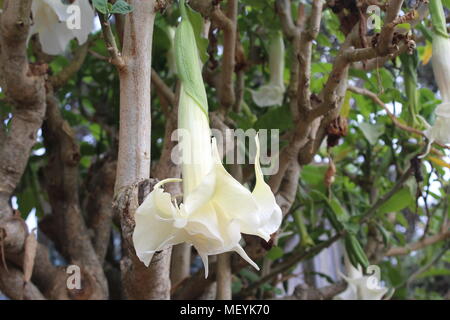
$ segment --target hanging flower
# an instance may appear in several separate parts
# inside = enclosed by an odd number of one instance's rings
[[[80,20],[79,29],[75,28],[69,29],[66,22],[71,18],[72,13],[67,11],[69,6],[65,4],[60,0],[34,0],[32,4],[33,24],[30,30],[30,37],[34,34],[38,33],[43,52],[52,55],[58,55],[63,53],[72,39],[76,38],[80,45],[86,42],[91,31],[93,30],[95,13],[88,0],[75,0],[71,5],[80,7]]]
[[[285,47],[281,33],[279,33],[274,37],[272,38],[269,48],[269,62],[270,80],[268,84],[262,86],[257,90],[252,92],[253,101],[260,107],[265,107],[277,105],[282,105],[285,90],[284,81],[284,70],[285,64],[284,60],[285,54]]]
[[[434,124],[431,128],[430,125],[425,132],[425,134],[430,141],[436,141],[443,144],[450,144],[450,102],[446,102],[448,103],[443,103],[438,106],[435,111],[436,119]]]
[[[432,60],[433,71],[441,96],[443,102],[435,110],[436,119],[434,125],[426,130],[425,133],[430,141],[436,141],[445,144],[450,144],[450,59],[449,55],[450,49],[450,39],[447,33],[444,11],[440,0],[434,0],[429,3],[434,30],[432,46],[433,55]]]
[[[192,244],[198,252],[205,266],[205,276],[208,276],[208,256],[234,250],[258,270],[258,266],[247,255],[240,244],[241,233],[256,235],[268,241],[270,237],[280,226],[282,216],[280,207],[276,203],[275,198],[269,187],[264,181],[259,161],[259,144],[256,136],[257,150],[255,160],[256,185],[252,193],[245,188],[226,171],[221,162],[215,139],[211,139],[211,132],[208,120],[208,105],[200,68],[199,55],[192,26],[187,15],[184,1],[180,1],[182,21],[177,29],[175,37],[175,50],[178,73],[182,82],[179,105],[179,127],[182,158],[182,179],[167,179],[158,183],[137,210],[135,215],[136,225],[133,235],[133,240],[137,255],[144,264],[148,266],[155,252],[182,242]],[[164,183],[183,182],[183,203],[179,205],[163,189]]]
[[[341,274],[347,283],[347,287],[345,291],[334,297],[335,300],[381,300],[384,295],[388,292],[388,289],[381,286],[378,279],[374,275],[370,276],[364,276],[360,264],[357,269],[351,264],[346,253],[344,259],[347,276]]]
[[[434,76],[440,92],[442,100],[446,102],[450,102],[450,59],[449,55],[450,49],[450,39],[441,36],[436,34],[433,38],[432,47],[433,54],[432,57],[432,64]]]

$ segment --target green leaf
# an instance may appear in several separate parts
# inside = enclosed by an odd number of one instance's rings
[[[123,0],[117,0],[112,6],[110,12],[110,13],[115,14],[125,14],[129,13],[133,11],[133,7]]]
[[[408,187],[404,187],[396,193],[388,200],[378,209],[379,214],[381,214],[393,212],[398,212],[407,207],[413,203],[414,203],[414,199],[411,194]]]
[[[378,140],[383,133],[385,128],[383,124],[382,124],[361,123],[359,126],[360,130],[361,130],[365,137],[371,145],[375,145],[378,141]]]
[[[333,195],[332,194],[332,198],[328,201],[330,207],[333,211],[337,218],[339,222],[343,223],[348,221],[350,216],[349,215],[345,208],[343,207],[337,198]]]
[[[418,276],[419,279],[422,278],[440,276],[450,276],[450,270],[448,269],[447,269],[434,268],[422,273]]]
[[[260,276],[256,273],[247,269],[243,269],[239,272],[240,274],[240,275],[252,282],[255,282],[259,280],[260,278]]]
[[[302,181],[303,181],[315,189],[320,189],[325,190],[325,187],[323,181],[325,173],[327,169],[327,166],[305,165],[301,173],[301,177]]]
[[[108,14],[108,0],[93,0],[93,4],[94,6],[100,13],[104,14]]]
[[[283,249],[277,246],[274,246],[268,251],[266,257],[271,260],[275,260],[280,258],[282,257],[284,253]]]
[[[259,117],[255,124],[255,130],[264,129],[278,129],[282,131],[287,130],[293,128],[293,123],[291,114],[290,114],[288,106],[283,106],[279,107],[275,107],[271,108],[263,115]]]
[[[239,293],[242,289],[243,288],[243,284],[241,280],[237,277],[233,277],[232,286],[232,293],[235,294]]]
[[[344,227],[344,224],[348,221],[350,217],[348,213],[345,208],[344,208],[333,194],[332,193],[330,198],[326,197],[324,194],[314,190],[311,192],[317,195],[324,201],[325,201],[328,206],[331,210],[330,222],[332,223],[334,228],[338,231]]]
[[[380,232],[382,236],[384,245],[387,246],[389,244],[390,240],[390,235],[389,233],[381,224],[377,223],[376,226],[377,228]]]
[[[399,28],[400,28],[404,29],[409,30],[411,29],[411,25],[408,23],[403,23],[396,26]]]

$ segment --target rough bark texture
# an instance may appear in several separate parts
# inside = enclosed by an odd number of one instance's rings
[[[93,244],[97,255],[101,262],[103,262],[107,252],[111,234],[112,220],[114,211],[112,206],[114,194],[114,185],[117,161],[108,156],[93,165],[90,170],[90,177],[87,181],[86,188],[88,192],[88,196],[86,202],[86,209],[88,217],[87,226],[94,232]]]
[[[134,7],[134,11],[126,16],[124,31],[123,56],[124,66],[119,69],[120,79],[120,120],[119,149],[116,180],[115,186],[116,198],[126,189],[140,181],[150,178],[150,163],[151,121],[150,112],[151,61],[153,30],[156,1],[152,0],[131,0],[130,4]],[[121,266],[124,294],[127,299],[168,299],[170,295],[170,280],[169,276],[170,260],[170,250],[156,255],[148,269],[138,259],[134,251],[131,238],[134,226],[134,213],[138,205],[136,201],[132,201],[128,207],[117,206],[121,219],[122,232],[124,240],[124,255]]]
[[[16,1],[6,0],[3,5],[3,12],[0,19],[0,66],[2,74],[2,79],[1,83],[7,97],[13,107],[11,126],[9,131],[0,143],[0,233],[2,233],[2,242],[6,257],[9,254],[16,255],[21,253],[25,242],[26,232],[22,221],[14,216],[10,203],[10,199],[22,176],[29,158],[30,152],[36,141],[37,131],[41,127],[44,117],[46,108],[45,97],[45,78],[46,66],[31,66],[28,61],[26,46],[27,36],[31,21],[30,19],[31,1]],[[41,292],[31,282],[23,289],[23,275],[20,269],[12,268],[10,276],[1,269],[0,273],[2,280],[0,288],[6,288],[11,295],[19,299],[39,299],[43,297]]]
[[[4,4],[4,11],[1,16],[0,25],[1,70],[3,74],[4,91],[14,107],[13,116],[11,123],[11,128],[7,135],[5,140],[0,143],[0,174],[2,178],[0,182],[0,220],[12,215],[12,211],[8,201],[21,178],[27,163],[31,149],[35,143],[37,131],[41,127],[45,112],[45,66],[43,73],[41,68],[30,66],[27,59],[26,42],[31,21],[30,19],[31,1],[18,1],[6,0]]]
[[[47,96],[47,117],[43,131],[46,148],[49,153],[49,162],[45,170],[45,184],[48,191],[50,203],[52,207],[52,213],[55,217],[55,222],[58,226],[58,243],[62,244],[61,251],[71,263],[80,267],[86,277],[85,281],[89,282],[88,286],[92,289],[89,299],[106,299],[108,295],[107,282],[103,270],[102,264],[94,249],[82,215],[79,200],[78,164],[80,159],[79,147],[75,140],[74,133],[66,121],[61,116],[58,103],[51,93]]]

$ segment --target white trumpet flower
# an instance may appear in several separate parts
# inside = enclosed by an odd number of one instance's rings
[[[240,245],[241,233],[256,235],[268,241],[270,237],[280,226],[282,217],[281,211],[270,188],[264,181],[259,161],[259,143],[256,137],[257,152],[255,159],[256,184],[252,193],[230,175],[222,165],[215,139],[211,139],[211,132],[208,120],[208,107],[202,78],[198,51],[195,40],[193,28],[185,11],[184,1],[181,1],[182,21],[177,29],[175,38],[177,70],[182,82],[179,105],[179,131],[182,135],[179,140],[182,156],[182,179],[167,179],[158,183],[137,210],[135,215],[136,225],[133,235],[133,240],[137,255],[144,264],[148,266],[155,252],[182,242],[192,244],[198,252],[205,266],[205,276],[208,276],[208,256],[233,251],[241,255],[245,260],[258,269],[257,265],[251,260]],[[183,182],[183,203],[179,205],[163,189],[164,183]]]
[[[252,96],[254,103],[260,107],[265,107],[278,105],[282,105],[285,89],[284,81],[285,53],[285,48],[282,36],[281,36],[280,32],[276,37],[272,38],[269,48],[269,62],[270,80],[268,84],[261,86],[258,90],[252,91]]]
[[[450,144],[450,102],[440,104],[435,111],[436,118],[435,122],[433,126],[428,128],[425,132],[426,135],[430,141],[435,141],[439,142],[443,144]]]
[[[433,56],[432,57],[432,64],[434,76],[440,92],[442,100],[446,102],[450,102],[450,59],[449,55],[450,49],[450,39],[441,36],[436,34],[433,38],[432,47]]]
[[[437,0],[430,2],[430,9],[434,30],[435,32],[433,36],[432,49],[433,54],[432,61],[433,72],[442,98],[442,103],[435,110],[436,119],[434,125],[426,130],[425,134],[431,142],[436,141],[443,144],[450,144],[450,60],[449,56],[450,48],[450,39],[447,33],[444,11],[441,1]]]
[[[381,286],[378,279],[374,275],[368,276],[364,276],[360,264],[357,269],[351,264],[346,254],[345,257],[345,265],[347,276],[341,274],[341,278],[342,276],[348,284],[346,290],[333,298],[336,300],[381,300],[384,295],[388,292],[388,289]]]
[[[32,4],[33,24],[30,30],[30,37],[34,34],[38,33],[43,52],[52,55],[58,55],[63,53],[72,39],[76,38],[80,45],[86,42],[90,33],[94,27],[94,22],[95,12],[87,0],[75,0],[71,6],[79,6],[79,17],[74,16],[77,12],[68,11],[69,5],[63,4],[62,0],[34,0]],[[67,22],[72,19],[79,19],[79,24],[70,29]]]

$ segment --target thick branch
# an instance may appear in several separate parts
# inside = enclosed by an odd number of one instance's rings
[[[8,267],[8,271],[6,271],[0,263],[0,287],[5,295],[10,298],[16,300],[44,300],[45,298],[39,290],[32,282],[24,283],[23,277],[23,273],[17,269],[11,266]]]
[[[151,81],[154,86],[156,90],[160,95],[164,97],[164,98],[172,107],[176,106],[176,98],[174,93],[173,92],[165,83],[154,69],[152,69],[151,74]]]
[[[111,233],[113,213],[112,205],[114,194],[114,183],[115,179],[117,162],[109,156],[99,160],[90,168],[86,185],[87,195],[86,204],[86,208],[88,219],[87,224],[89,229],[94,232],[93,243],[94,248],[101,263],[104,261],[107,251]]]
[[[238,2],[237,0],[228,0],[227,15],[228,20],[223,30],[224,32],[224,50],[221,73],[221,86],[219,92],[219,97],[222,108],[229,108],[235,103],[235,92],[233,82],[233,78],[235,67],[235,59],[237,32],[237,24]]]
[[[386,14],[385,25],[381,31],[379,44],[377,49],[381,56],[386,55],[390,49],[392,45],[393,35],[394,37],[395,24],[391,24],[397,17],[401,9],[404,0],[391,0],[389,3]]]
[[[319,33],[323,4],[322,0],[317,1],[313,1],[311,14],[308,19],[307,26],[302,30],[300,40],[300,49],[298,55],[299,65],[300,71],[301,69],[298,85],[298,91],[299,97],[298,102],[300,111],[305,110],[311,110],[310,95],[311,62],[312,52],[312,43]]]
[[[129,3],[134,7],[134,11],[126,16],[124,31],[122,57],[125,65],[118,67],[120,79],[120,128],[118,161],[115,188],[115,197],[118,201],[125,198],[124,192],[131,192],[134,196],[136,191],[136,183],[150,178],[151,114],[151,96],[150,92],[151,82],[152,44],[153,30],[157,4],[157,0],[130,0]],[[131,203],[123,199],[120,204],[116,206],[121,219],[121,225],[124,244],[124,256],[121,262],[122,280],[125,297],[129,299],[168,299],[170,294],[170,280],[169,276],[170,260],[170,250],[164,251],[153,258],[152,262],[148,268],[139,260],[135,253],[131,237],[134,229],[134,213],[138,206],[137,199]]]
[[[288,40],[293,41],[296,37],[298,38],[300,34],[300,28],[296,26],[292,18],[291,3],[289,0],[276,0],[276,10],[280,18],[281,25],[284,33],[287,36]]]
[[[30,68],[27,57],[26,44],[30,23],[31,0],[25,1],[19,1],[7,0],[4,4],[5,9],[1,17],[0,26],[1,68],[3,80],[2,85],[7,97],[15,107],[8,135],[5,140],[0,142],[0,186],[0,220],[13,214],[9,204],[9,200],[25,169],[31,149],[36,141],[37,131],[41,126],[45,113],[45,91],[43,74],[47,68]]]
[[[73,58],[67,66],[57,74],[50,78],[50,82],[55,90],[61,87],[66,84],[69,79],[79,71],[83,64],[87,55],[89,46],[90,46],[90,40],[85,43],[76,50]]]
[[[50,203],[52,207],[52,215],[56,216],[55,222],[59,224],[58,241],[65,256],[69,258],[71,263],[77,265],[81,268],[92,291],[86,298],[95,299],[106,299],[108,295],[107,283],[102,266],[96,254],[80,210],[78,180],[79,175],[78,168],[80,157],[79,148],[76,142],[74,133],[68,123],[62,118],[57,100],[50,92],[47,98],[47,118],[43,130],[45,145],[50,158],[45,170],[45,182],[47,189]]]

